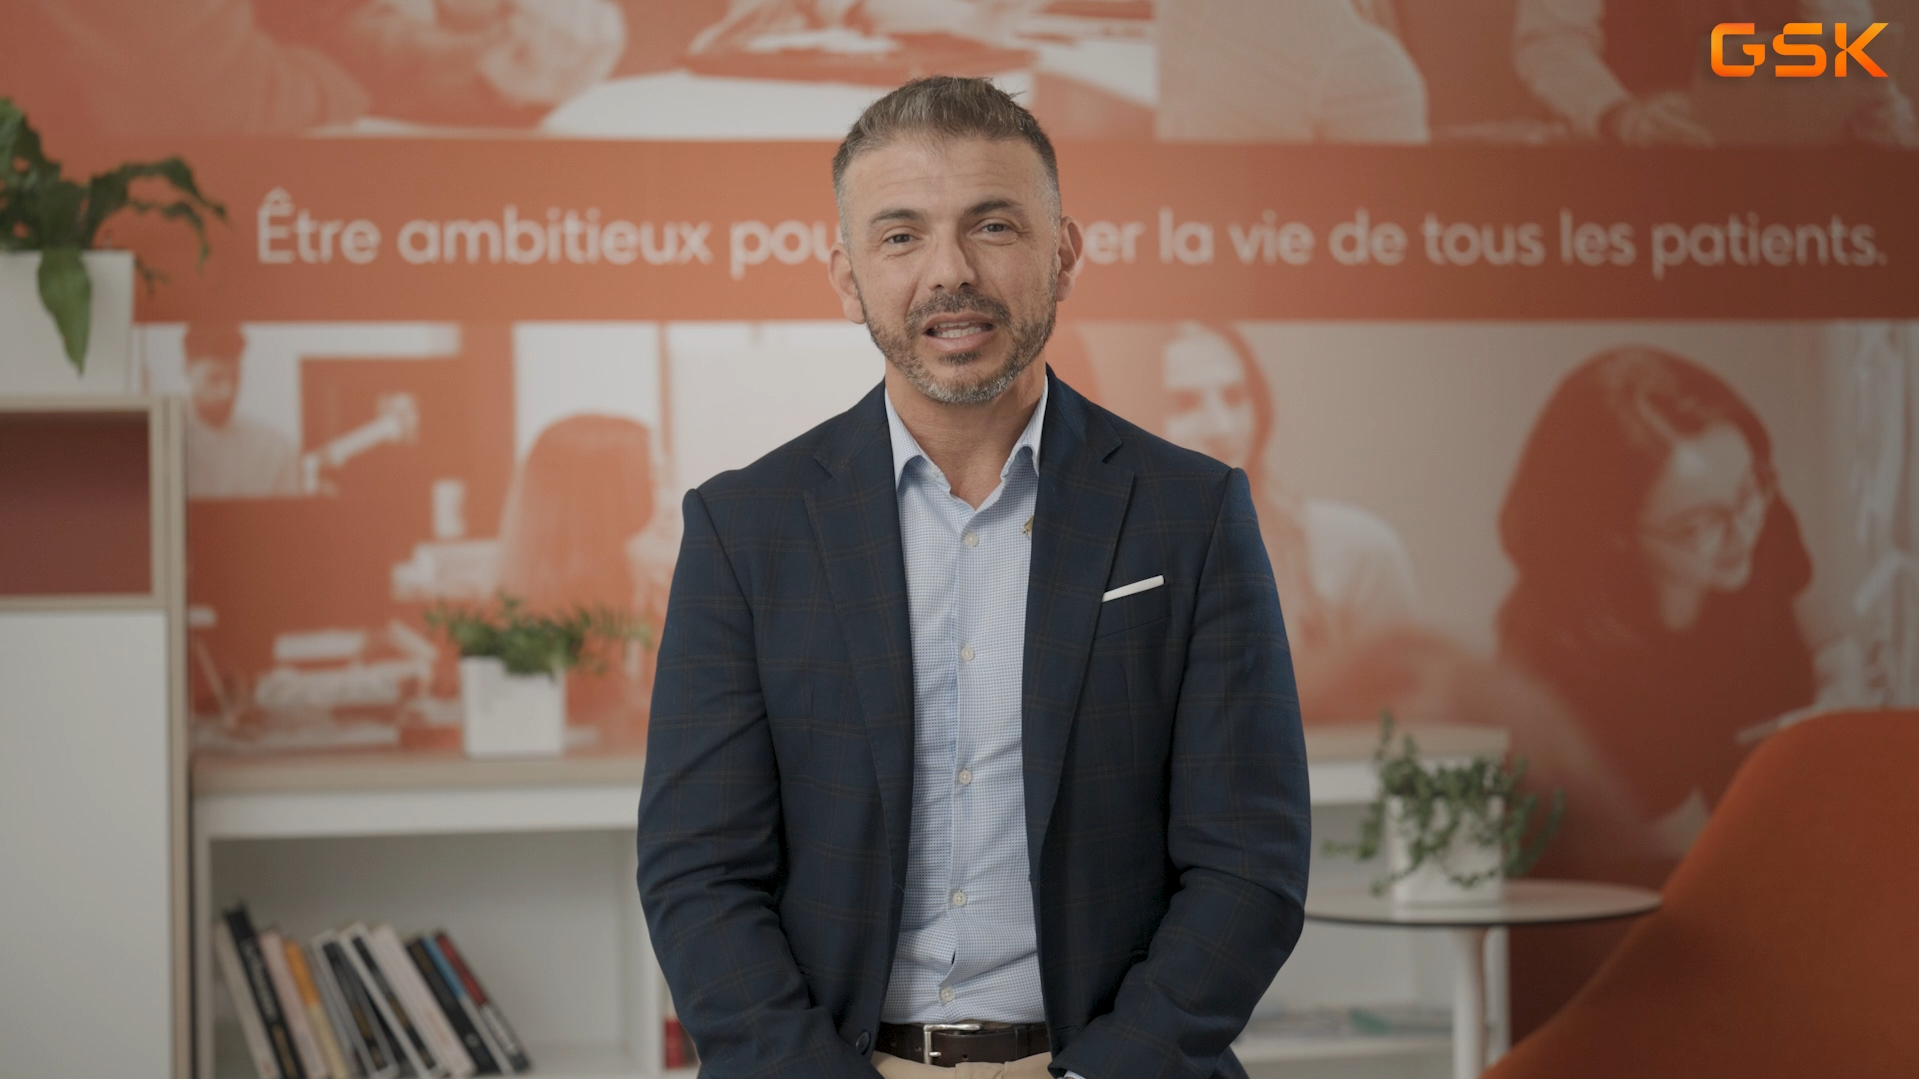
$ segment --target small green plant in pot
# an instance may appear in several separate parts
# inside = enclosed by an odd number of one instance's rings
[[[595,646],[648,640],[647,627],[632,615],[604,607],[576,607],[554,615],[531,612],[520,599],[502,592],[490,606],[436,604],[425,613],[426,625],[446,636],[459,651],[465,751],[470,757],[557,756],[565,749],[566,674],[573,669],[603,670]]]
[[[1377,896],[1390,890],[1396,903],[1458,903],[1497,900],[1504,879],[1525,875],[1538,860],[1560,825],[1564,811],[1564,793],[1555,790],[1540,822],[1540,796],[1519,791],[1527,770],[1525,758],[1515,756],[1509,763],[1490,757],[1477,757],[1453,766],[1421,760],[1413,736],[1402,734],[1395,754],[1393,716],[1383,713],[1380,741],[1373,758],[1380,790],[1366,812],[1356,843],[1327,842],[1328,854],[1350,854],[1363,861],[1387,853],[1387,875],[1375,881],[1371,889]]]
[[[201,194],[189,165],[176,156],[153,162],[128,163],[94,175],[83,183],[64,177],[60,163],[46,158],[39,135],[13,101],[0,96],[0,252],[38,252],[37,284],[42,302],[58,329],[66,356],[76,371],[83,372],[92,324],[93,283],[81,256],[96,247],[103,224],[121,210],[154,215],[190,226],[199,241],[199,258],[203,263],[209,252],[205,218],[225,220],[225,207]],[[136,258],[135,265],[150,288],[164,275]],[[166,199],[145,198],[163,191]]]

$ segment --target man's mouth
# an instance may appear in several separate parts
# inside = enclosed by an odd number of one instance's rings
[[[936,342],[944,349],[965,350],[979,346],[995,328],[995,324],[987,319],[977,317],[960,316],[937,318],[929,322],[922,334]]]
[[[925,332],[932,336],[946,338],[962,337],[975,333],[985,332],[991,329],[993,324],[985,320],[971,320],[967,321],[944,321],[931,324]]]

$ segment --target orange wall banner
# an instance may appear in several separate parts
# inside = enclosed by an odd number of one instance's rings
[[[1089,276],[1070,312],[1083,317],[1343,318],[1832,317],[1919,315],[1919,204],[1919,158],[1854,150],[1816,154],[1539,152],[1523,149],[1304,148],[1089,144],[1061,146],[1066,206],[1088,232]],[[838,309],[821,279],[838,223],[826,182],[830,145],[342,139],[173,142],[228,204],[231,228],[215,231],[221,255],[204,280],[189,272],[141,302],[140,318],[172,320],[216,304],[260,318],[483,318],[502,311],[537,319],[834,317]]]

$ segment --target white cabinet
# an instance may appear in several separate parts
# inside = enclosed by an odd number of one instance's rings
[[[304,938],[349,920],[387,921],[402,933],[447,928],[528,1044],[537,1074],[555,1079],[635,1079],[663,1074],[661,1036],[665,992],[646,934],[633,879],[635,822],[643,761],[629,757],[576,757],[547,761],[482,761],[418,753],[264,758],[203,758],[194,768],[195,923],[207,925],[222,905],[245,899],[257,921]],[[1451,982],[1442,941],[1391,931],[1308,925],[1299,950],[1262,1005],[1261,1015],[1333,1005],[1446,1003]],[[1446,1075],[1450,1037],[1270,1037],[1253,1030],[1241,1041],[1241,1056],[1257,1074],[1385,1076]],[[1314,737],[1311,750],[1316,829],[1352,831],[1373,788],[1366,740]],[[196,960],[199,1023],[200,1079],[249,1079],[253,1073],[201,942]],[[1501,751],[1500,736],[1466,733],[1458,743],[1437,742],[1436,754]],[[1316,857],[1315,872],[1352,876],[1375,870]]]
[[[180,419],[177,404],[148,398],[0,398],[0,1076],[184,1077],[188,1072],[188,1010],[185,741],[183,728]]]

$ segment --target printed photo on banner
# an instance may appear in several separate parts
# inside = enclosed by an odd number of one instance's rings
[[[985,75],[1022,96],[1056,138],[1264,143],[1706,146],[1919,146],[1912,97],[1919,73],[1906,32],[1919,10],[1908,0],[1086,0],[144,0],[28,0],[0,60],[31,76],[17,89],[47,119],[108,133],[557,135],[578,138],[836,140],[868,102],[909,78],[929,74]]]
[[[1550,325],[1211,323],[1063,323],[1048,354],[1059,374],[1162,436],[1247,468],[1283,607],[1307,724],[1371,723],[1388,707],[1403,721],[1506,726],[1543,785],[1565,787],[1578,807],[1555,851],[1562,869],[1658,882],[1688,847],[1752,745],[1821,709],[1908,701],[1916,687],[1902,624],[1919,594],[1903,550],[1918,461],[1905,443],[1919,340],[1910,324],[1563,323]]]
[[[457,659],[423,617],[433,604],[483,604],[507,594],[538,614],[594,606],[629,614],[643,627],[639,638],[568,677],[569,742],[581,752],[636,752],[643,744],[654,653],[680,539],[679,497],[686,488],[751,460],[812,426],[878,378],[881,360],[861,328],[845,323],[150,323],[139,330],[147,388],[186,397],[191,681],[196,746],[243,752],[361,747],[446,748],[459,742]]]

